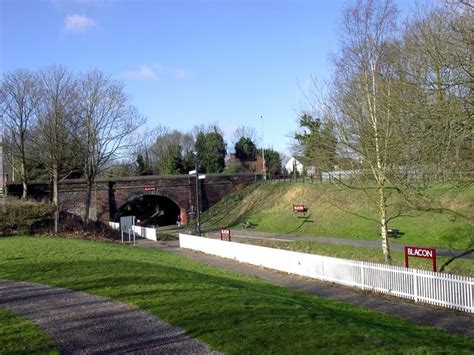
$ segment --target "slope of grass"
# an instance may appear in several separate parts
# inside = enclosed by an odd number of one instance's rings
[[[133,248],[116,244],[66,239],[17,237],[0,239],[0,278],[29,281],[63,287],[112,298],[136,306],[185,329],[192,335],[210,344],[212,348],[229,353],[324,353],[397,352],[416,353],[439,352],[474,352],[473,340],[428,327],[415,325],[397,318],[347,304],[278,287],[248,276],[240,275],[188,260],[177,255],[161,252],[157,250]]]
[[[241,228],[243,222],[247,221],[256,226],[254,230],[286,234],[327,236],[356,239],[376,240],[380,238],[376,207],[365,193],[359,190],[340,190],[332,185],[307,184],[299,183],[268,182],[255,185],[227,197],[204,213],[204,224],[209,227],[226,227]],[[393,242],[407,244],[414,244],[439,247],[465,248],[474,240],[474,226],[465,219],[455,218],[448,213],[412,212],[407,216],[398,217],[389,223],[389,228],[396,228],[402,231],[403,235]],[[474,198],[474,187],[460,190],[452,190],[441,186],[430,190],[430,195],[440,201],[441,206],[469,216],[473,214]],[[306,216],[296,215],[292,212],[292,204],[304,204],[308,209]],[[389,209],[391,213],[395,213],[399,198],[395,196]]]
[[[0,308],[0,354],[60,354],[52,339],[45,334],[32,322],[22,317],[15,316],[5,311]]]
[[[361,260],[369,262],[384,264],[384,259],[383,255],[379,249],[359,247],[302,241],[281,241],[271,240],[249,239],[245,243],[261,246],[288,250],[306,253],[322,255],[353,260]],[[474,274],[474,261],[469,259],[458,259],[446,267],[444,272],[459,275],[470,276],[471,278]],[[431,271],[432,269],[432,262],[430,259],[410,258],[409,263],[409,267]],[[398,266],[404,266],[404,253],[391,250],[392,264]],[[437,257],[437,266],[438,270],[448,258],[446,257]]]

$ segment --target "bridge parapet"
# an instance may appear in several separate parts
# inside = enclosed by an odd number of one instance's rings
[[[92,191],[91,208],[90,213],[91,219],[106,222],[110,221],[121,207],[128,202],[140,196],[147,195],[154,195],[167,197],[179,206],[183,215],[189,218],[190,213],[196,204],[195,177],[187,175],[161,175],[157,176],[140,176],[116,178],[100,178],[95,181]],[[241,174],[206,174],[206,179],[200,180],[201,202],[203,210],[205,210],[222,199],[227,194],[233,191],[239,186],[246,186],[262,178],[261,176],[249,173]],[[60,210],[83,217],[85,210],[85,203],[86,183],[85,179],[72,179],[59,182],[59,200]],[[51,189],[50,184],[46,182],[31,182],[28,187],[32,198],[48,202]],[[9,184],[9,195],[21,196],[22,184]]]

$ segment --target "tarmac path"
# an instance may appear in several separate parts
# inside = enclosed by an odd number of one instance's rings
[[[25,317],[35,322],[43,331],[56,341],[62,354],[194,354],[219,354],[209,349],[207,345],[187,335],[184,330],[170,325],[148,313],[124,304],[105,298],[44,285],[21,282],[0,280],[0,306],[14,314]]]

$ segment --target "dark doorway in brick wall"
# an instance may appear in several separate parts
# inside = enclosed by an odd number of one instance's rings
[[[137,220],[140,220],[140,225],[147,227],[158,227],[170,225],[174,225],[177,223],[180,212],[180,207],[171,199],[163,196],[155,195],[143,195],[135,198],[119,208],[118,213],[113,217],[114,221],[119,221],[121,216],[132,215],[136,216]]]

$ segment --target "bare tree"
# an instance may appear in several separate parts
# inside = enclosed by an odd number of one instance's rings
[[[394,132],[393,128],[396,118],[391,111],[389,100],[391,93],[392,79],[388,44],[394,37],[396,33],[396,25],[397,11],[394,5],[388,0],[382,2],[368,1],[357,1],[355,5],[345,9],[342,26],[342,43],[340,55],[335,59],[336,73],[336,83],[333,89],[332,114],[335,120],[340,142],[360,154],[370,171],[375,183],[376,199],[378,208],[383,252],[386,263],[390,263],[391,259],[387,229],[387,191],[389,187],[388,171],[390,167],[390,143]]]
[[[262,143],[258,141],[262,138],[257,136],[257,133],[255,128],[246,126],[239,126],[239,127],[235,129],[233,133],[231,142],[231,146],[235,146],[236,143],[242,138],[247,138],[249,139],[256,144],[260,143]]]
[[[472,61],[474,37],[472,30],[474,24],[471,9],[471,16],[450,6],[425,9],[407,24],[402,46],[403,62],[400,66],[404,81],[406,111],[416,112],[421,122],[418,132],[427,136],[420,142],[425,142],[431,138],[428,148],[429,161],[437,167],[437,172],[445,181],[447,173],[456,170],[461,171],[468,168],[465,163],[470,159],[466,158],[472,155],[472,148],[469,141],[472,136],[472,90],[473,80]],[[436,156],[429,153],[436,150]]]
[[[27,156],[27,142],[31,133],[32,126],[34,126],[36,118],[36,109],[38,102],[39,96],[34,74],[27,70],[18,70],[4,75],[1,85],[0,97],[2,109],[4,113],[4,119],[5,129],[9,136],[10,151],[19,163],[19,174],[21,178],[23,190],[22,193],[22,198],[26,200],[28,193]],[[13,169],[16,169],[14,162],[11,162]]]
[[[406,24],[403,33],[398,29],[396,8],[390,0],[366,0],[358,1],[344,12],[342,31],[341,49],[334,61],[334,74],[325,94],[322,90],[311,96],[310,107],[317,117],[322,117],[329,122],[333,120],[338,142],[338,159],[344,158],[346,168],[352,170],[352,181],[334,180],[340,187],[363,190],[378,210],[377,222],[380,226],[383,252],[386,262],[391,261],[388,237],[388,223],[397,217],[422,212],[446,213],[472,224],[467,216],[447,207],[438,199],[430,196],[429,189],[441,181],[445,182],[457,171],[472,169],[472,79],[469,75],[473,64],[467,59],[472,53],[472,41],[465,30],[468,23],[472,23],[472,17],[467,16],[465,11],[454,11],[448,6],[425,13]],[[371,216],[360,216],[371,220]]]
[[[152,130],[153,143],[150,148],[154,171],[159,174],[174,174],[187,172],[194,164],[194,140],[192,134],[170,129],[163,126],[159,126]]]
[[[136,108],[129,103],[129,99],[124,92],[123,85],[112,80],[99,71],[94,70],[82,77],[78,85],[79,89],[79,95],[78,99],[81,119],[81,123],[79,140],[84,151],[84,173],[87,183],[84,222],[89,224],[90,214],[92,189],[96,177],[107,164],[118,156],[121,151],[127,148],[133,143],[128,139],[135,130],[146,121],[139,113]]]
[[[72,133],[77,129],[77,109],[78,97],[76,89],[77,84],[72,74],[63,67],[59,66],[52,66],[41,70],[37,76],[39,87],[38,93],[41,99],[37,101],[37,116],[38,120],[34,136],[34,141],[38,158],[44,162],[50,172],[53,190],[52,197],[52,201],[55,207],[55,220],[54,229],[56,234],[58,232],[59,218],[59,200],[58,185],[61,171],[67,170],[68,166],[64,166],[78,156],[78,152],[72,150],[71,143],[73,139]]]

